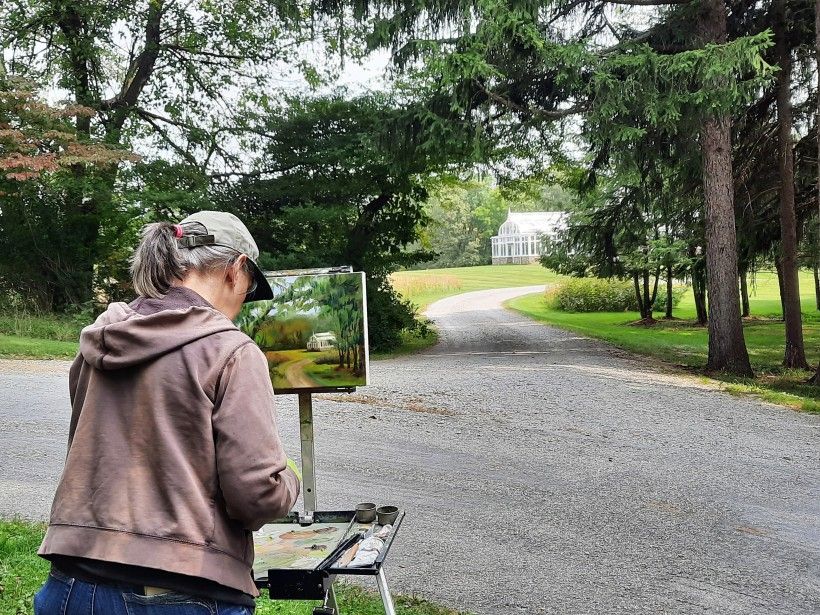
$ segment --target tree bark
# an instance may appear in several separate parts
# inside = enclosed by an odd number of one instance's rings
[[[669,319],[673,318],[673,269],[671,264],[667,265],[666,278],[666,290],[667,294],[666,299],[666,306],[665,318]]]
[[[784,286],[784,278],[782,264],[780,259],[775,259],[775,264],[778,280],[779,291],[779,295],[781,307],[781,313],[782,319],[785,312],[785,304],[784,297],[785,293]]]
[[[642,318],[645,320],[652,318],[652,307],[653,309],[652,301],[649,290],[650,282],[650,273],[648,269],[644,269],[642,274],[643,280],[643,308]]]
[[[692,271],[692,284],[698,324],[703,325],[707,324],[708,320],[707,315],[707,307],[706,286],[705,282],[706,278],[706,274],[704,266],[702,262],[694,264]]]
[[[152,0],[146,13],[144,47],[128,68],[121,92],[112,99],[104,101],[93,71],[100,62],[93,39],[93,29],[89,25],[87,12],[77,3],[62,3],[55,16],[57,26],[65,37],[68,57],[67,76],[76,103],[101,112],[101,122],[105,132],[104,140],[107,144],[118,145],[122,139],[122,127],[134,111],[138,99],[154,72],[160,50],[161,24],[164,9],[162,0]],[[65,235],[75,238],[76,249],[64,256],[71,268],[56,276],[54,303],[58,309],[93,299],[94,268],[100,258],[99,239],[101,218],[111,205],[119,168],[115,166],[108,169],[90,170],[80,164],[72,168],[75,182],[67,197],[68,205],[73,215],[69,216],[64,226]],[[92,132],[92,118],[81,113],[76,120],[77,132],[81,139],[89,139]]]
[[[740,291],[742,310],[742,317],[750,317],[750,305],[748,291],[748,285],[747,281],[748,269],[746,266],[742,266],[740,270]]]
[[[797,225],[795,208],[794,163],[792,136],[791,82],[792,61],[788,40],[788,32],[786,10],[786,0],[776,0],[773,7],[775,51],[780,69],[778,73],[776,101],[778,121],[778,155],[780,182],[779,205],[781,240],[782,299],[784,311],[785,339],[784,366],[788,368],[808,368],[804,348],[799,285],[797,247]]]
[[[816,262],[813,268],[814,276],[815,295],[816,301],[816,306],[817,310],[820,310],[820,266]]]
[[[651,297],[651,304],[653,308],[656,304],[658,288],[659,286],[660,275],[661,269],[657,267],[654,273],[654,278],[653,289]]]
[[[636,295],[638,311],[642,319],[643,318],[644,310],[643,300],[640,282],[639,279],[639,275],[637,272],[633,274],[633,280],[635,293]]]
[[[731,117],[725,111],[707,112],[703,122],[701,140],[705,205],[708,308],[709,343],[707,369],[753,378],[744,336],[737,288],[738,272],[737,245],[733,197],[733,179],[731,151]],[[698,17],[698,25],[704,44],[723,44],[727,39],[726,10],[723,0],[706,0],[701,6]]]

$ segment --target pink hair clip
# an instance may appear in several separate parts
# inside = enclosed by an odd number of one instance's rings
[[[177,224],[178,225],[174,225],[175,237],[176,238],[182,238],[184,234],[184,232],[182,226]]]

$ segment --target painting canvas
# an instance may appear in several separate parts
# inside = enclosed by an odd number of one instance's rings
[[[273,299],[245,304],[235,323],[261,348],[267,358],[274,390],[280,393],[319,390],[349,389],[367,384],[369,367],[365,284],[363,272],[287,275],[266,275],[275,295]]]
[[[254,535],[255,557],[253,567],[255,576],[266,573],[270,569],[315,569],[346,536],[349,526],[349,522],[342,523],[315,523],[308,527],[303,527],[290,523],[266,525]]]

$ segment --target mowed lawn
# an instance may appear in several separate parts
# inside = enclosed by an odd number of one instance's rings
[[[707,328],[694,324],[695,314],[693,295],[688,291],[673,315],[681,320],[660,322],[650,327],[632,325],[640,316],[636,313],[623,312],[591,313],[570,313],[549,309],[543,294],[528,295],[508,302],[510,308],[537,320],[609,342],[616,346],[687,368],[701,369],[706,364],[708,348]],[[756,276],[754,288],[750,290],[751,317],[744,322],[744,333],[751,362],[758,377],[755,381],[725,378],[728,390],[758,393],[771,401],[788,404],[809,411],[820,412],[820,388],[803,385],[809,372],[783,369],[784,334],[776,273],[761,273]],[[812,273],[802,271],[801,280],[804,342],[809,363],[816,366],[820,355],[820,312],[816,309]]]
[[[395,289],[405,298],[410,300],[419,307],[419,311],[424,311],[431,303],[446,297],[466,292],[499,288],[531,286],[552,283],[563,278],[538,264],[524,265],[484,266],[396,272],[391,277]]]
[[[0,520],[0,615],[27,615],[33,613],[33,596],[47,577],[50,564],[35,554],[43,537],[44,525],[24,522]],[[385,613],[382,603],[377,594],[352,585],[340,584],[337,596],[342,613],[361,615],[375,615]],[[314,606],[318,606],[319,602],[291,601],[271,601],[263,595],[257,602],[256,615],[310,615]],[[395,596],[396,612],[402,615],[457,615],[455,611],[443,608],[413,596]]]

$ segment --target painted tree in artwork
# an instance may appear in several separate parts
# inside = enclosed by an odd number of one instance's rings
[[[348,275],[339,275],[317,276],[310,280],[310,294],[322,313],[333,322],[337,343],[339,365],[351,370],[358,376],[363,374],[365,369],[364,328],[364,307],[361,302],[362,293],[361,279],[358,274]]]

